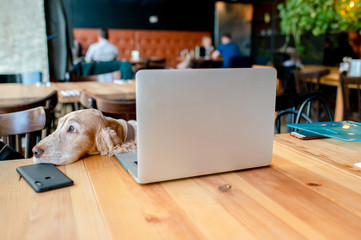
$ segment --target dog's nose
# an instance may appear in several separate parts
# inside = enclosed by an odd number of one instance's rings
[[[41,156],[44,152],[44,150],[40,148],[34,147],[32,150],[34,155],[35,155],[36,158],[42,157]]]

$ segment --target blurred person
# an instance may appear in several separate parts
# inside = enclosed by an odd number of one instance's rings
[[[213,45],[212,44],[212,38],[208,36],[203,36],[202,39],[202,46],[200,48],[200,57],[205,57],[206,59],[211,57],[211,54],[214,49]]]
[[[220,57],[224,58],[223,59],[223,68],[225,68],[232,67],[230,63],[230,59],[238,57],[239,58],[241,57],[241,53],[239,47],[236,43],[232,41],[232,38],[230,33],[224,33],[221,38],[221,43],[216,50],[212,53],[212,59],[217,59]]]
[[[212,44],[212,38],[208,36],[203,36],[201,42],[202,40],[202,44],[199,50],[199,55],[200,57],[204,57],[205,59],[209,59],[211,56],[211,54],[214,49],[213,45]],[[186,57],[186,59],[181,62],[177,65],[177,69],[182,69],[191,68],[192,66],[192,61],[191,57]]]
[[[118,58],[118,49],[112,44],[108,42],[108,32],[107,28],[100,28],[98,34],[98,42],[91,45],[87,51],[85,58],[85,61],[88,62],[92,61],[97,62],[108,61],[117,60]]]

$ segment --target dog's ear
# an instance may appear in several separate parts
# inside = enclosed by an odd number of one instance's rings
[[[106,117],[106,119],[105,117],[106,122],[105,126],[99,130],[99,131],[96,135],[95,140],[97,148],[101,155],[107,155],[111,156],[115,153],[117,152],[117,151],[123,143],[124,135],[124,130],[122,125],[114,119]]]
[[[117,133],[113,130],[107,127],[102,129],[96,134],[95,139],[96,146],[101,155],[108,155],[110,156],[114,154],[114,149],[116,145],[114,140],[117,140]]]

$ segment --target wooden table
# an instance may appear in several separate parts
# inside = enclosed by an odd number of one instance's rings
[[[28,85],[17,83],[4,83],[0,84],[0,104],[12,104],[26,102],[30,100],[43,97],[50,93],[53,90],[58,90],[58,101],[61,103],[74,103],[79,101],[79,96],[64,96],[61,91],[64,90],[75,90],[79,92],[84,89],[86,89],[98,95],[106,97],[112,99],[135,99],[135,80],[131,81],[126,81],[125,84],[121,84],[109,82],[99,83],[101,82],[52,82],[50,86],[46,86]]]
[[[361,170],[353,165],[361,160],[361,143],[351,143],[330,139],[302,141],[285,134],[275,136],[272,166],[261,168],[146,185],[138,185],[114,157],[102,156],[91,156],[69,165],[58,167],[74,180],[74,186],[43,193],[35,193],[22,178],[21,181],[14,168],[21,165],[32,164],[31,160],[20,160],[0,162],[0,225],[1,239],[177,239],[351,239],[360,239],[361,225]],[[231,188],[221,187],[228,184]]]
[[[86,89],[95,94],[101,96],[105,97],[109,99],[135,99],[135,80],[125,80],[123,84],[114,83],[108,82],[101,83],[97,82],[79,82],[57,83],[53,83],[54,87],[60,92],[59,98],[59,102],[64,103],[68,103],[79,102],[79,96],[68,97],[61,95],[61,90],[76,90],[79,92],[84,89]]]

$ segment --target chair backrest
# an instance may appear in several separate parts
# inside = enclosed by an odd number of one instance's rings
[[[90,81],[105,82],[111,82],[114,80],[119,80],[121,77],[121,72],[118,70],[113,72],[103,74],[93,75],[84,76],[80,75],[71,74],[69,81],[74,82]]]
[[[349,77],[343,74],[340,74],[340,83],[342,91],[343,103],[343,120],[348,120],[361,121],[361,77]]]
[[[320,88],[320,81],[321,77],[328,75],[331,71],[329,69],[325,69],[316,71],[308,72],[303,72],[299,69],[295,69],[294,72],[295,81],[296,85],[296,89],[297,93],[305,92],[315,90],[319,90]]]
[[[23,153],[25,158],[29,158],[33,155],[31,150],[41,138],[41,130],[47,127],[49,119],[49,112],[47,108],[41,107],[37,107],[22,111],[14,112],[10,113],[0,114],[0,136],[4,139],[2,140],[17,151]],[[25,145],[23,150],[22,146],[21,135],[25,134]]]
[[[150,58],[145,61],[145,68],[148,69],[161,69],[166,67],[166,59],[164,58]]]
[[[80,102],[83,107],[88,108],[94,108],[99,110],[105,114],[105,115],[110,116],[116,118],[121,118],[126,120],[135,119],[136,109],[136,100],[110,100],[96,95],[84,89],[80,94]]]
[[[136,74],[139,70],[150,69],[172,69],[171,67],[167,66],[166,65],[166,59],[164,58],[159,58],[161,59],[155,58],[154,57],[146,60],[145,59],[145,63],[135,67],[134,73]]]
[[[2,114],[21,111],[26,110],[33,108],[40,107],[45,107],[48,109],[49,115],[49,120],[45,134],[48,135],[50,134],[51,127],[54,126],[55,116],[55,108],[58,102],[58,95],[57,90],[53,90],[52,92],[45,96],[45,97],[33,100],[25,103],[6,105],[0,105],[0,114]]]
[[[42,81],[42,73],[40,72],[25,72],[27,73],[11,74],[0,74],[0,83],[19,83],[30,84],[41,83]]]

